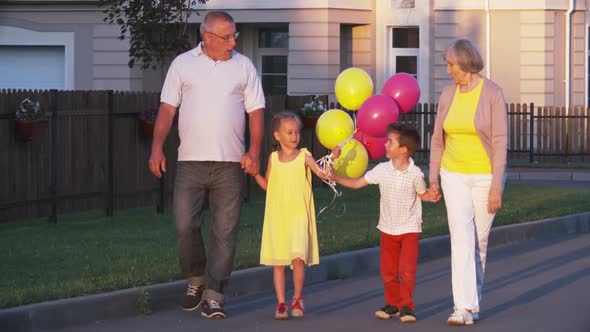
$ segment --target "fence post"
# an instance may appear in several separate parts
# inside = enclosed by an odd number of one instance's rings
[[[59,171],[58,158],[59,155],[58,150],[59,146],[58,137],[58,112],[57,89],[50,89],[51,99],[51,105],[52,119],[51,123],[52,141],[52,156],[51,191],[51,206],[52,204],[51,212],[52,210],[49,220],[50,223],[57,224],[58,219],[57,215],[58,213],[58,199],[57,195],[58,177],[58,169]]]
[[[113,143],[113,132],[114,110],[114,97],[113,90],[108,90],[108,109],[107,132],[107,137],[108,143],[107,142],[108,165],[107,185],[106,208],[106,216],[113,216],[113,206],[114,184],[113,173],[114,163],[113,156],[114,152]]]
[[[532,163],[534,162],[534,143],[533,145],[534,139],[534,104],[532,101],[529,105],[530,113],[530,123],[529,144],[529,162]]]

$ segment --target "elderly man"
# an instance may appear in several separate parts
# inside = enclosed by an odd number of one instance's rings
[[[177,172],[174,187],[174,211],[180,268],[188,280],[188,288],[183,305],[184,310],[196,310],[201,304],[202,316],[208,318],[224,318],[224,290],[228,283],[232,268],[239,221],[243,172],[254,175],[259,172],[259,157],[263,132],[263,111],[265,104],[261,83],[254,66],[248,58],[238,53],[234,49],[238,35],[233,18],[227,12],[213,11],[206,15],[200,29],[202,41],[197,47],[176,57],[169,69],[161,93],[161,103],[155,127],[149,166],[151,172],[159,178],[166,169],[166,161],[162,147],[172,125],[175,114],[178,108],[180,144],[178,154]],[[211,214],[211,228],[207,252],[201,234],[203,207],[208,195]],[[245,153],[245,111],[249,117],[250,129],[250,149]]]

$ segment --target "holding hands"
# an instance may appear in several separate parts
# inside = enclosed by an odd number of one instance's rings
[[[247,153],[243,155],[240,162],[241,166],[245,173],[254,176],[258,174],[259,172],[260,165],[259,164],[259,160],[258,156],[254,156],[254,154],[250,152],[247,152]]]
[[[441,196],[441,195],[438,191],[431,187],[426,189],[426,192],[419,196],[422,201],[434,202],[438,202],[440,200]]]

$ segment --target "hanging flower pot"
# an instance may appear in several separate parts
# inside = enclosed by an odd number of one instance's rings
[[[303,127],[309,129],[315,129],[318,118],[318,116],[311,116],[303,115],[302,117]]]
[[[20,104],[16,112],[15,127],[15,134],[16,138],[25,141],[31,141],[36,134],[46,127],[48,122],[47,115],[41,107],[39,102],[35,102],[28,98],[25,98]]]
[[[147,120],[143,119],[140,119],[140,122],[142,130],[144,137],[149,138],[153,137],[154,123],[154,121]]]
[[[318,96],[314,96],[311,101],[305,104],[301,111],[301,116],[304,128],[314,129],[316,125],[318,119],[327,109],[327,105],[321,100],[320,100]]]
[[[157,117],[158,109],[156,108],[147,108],[142,112],[138,114],[138,118],[140,123],[141,131],[144,137],[149,138],[153,137],[154,125]]]
[[[15,122],[15,137],[23,141],[31,141],[33,137],[43,129],[47,127],[48,120],[44,119],[40,120],[20,120],[16,119]]]

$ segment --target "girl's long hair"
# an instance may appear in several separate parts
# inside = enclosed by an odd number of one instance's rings
[[[272,151],[276,151],[280,150],[280,143],[274,138],[274,133],[279,131],[280,126],[283,119],[287,119],[291,118],[295,120],[298,124],[298,125],[301,130],[302,124],[301,120],[298,115],[292,112],[286,111],[282,111],[274,114],[271,120],[271,133],[273,142],[272,145]]]

